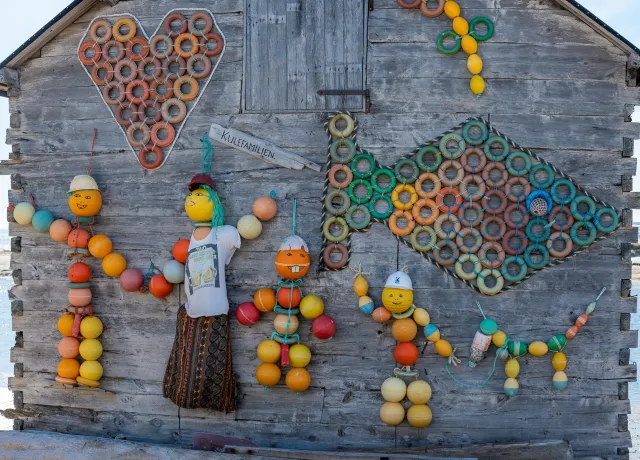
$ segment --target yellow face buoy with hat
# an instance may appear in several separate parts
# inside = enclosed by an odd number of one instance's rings
[[[409,276],[401,270],[390,275],[387,280],[382,293],[382,302],[385,308],[392,313],[402,313],[410,309],[413,304],[413,297],[412,282]]]

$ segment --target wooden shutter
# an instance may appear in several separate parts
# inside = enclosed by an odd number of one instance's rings
[[[365,0],[246,0],[246,26],[244,92],[244,110],[248,112],[323,111],[330,109],[362,110],[364,104],[362,95],[320,96],[318,90],[364,90],[365,36]]]

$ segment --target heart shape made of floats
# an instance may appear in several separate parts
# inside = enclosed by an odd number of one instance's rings
[[[78,47],[78,57],[124,135],[132,151],[143,168],[151,170],[158,168],[164,164],[176,143],[188,117],[194,109],[210,81],[224,53],[226,40],[211,11],[204,9],[173,9],[167,13],[150,38],[136,17],[130,14],[108,15],[94,18],[82,38]]]

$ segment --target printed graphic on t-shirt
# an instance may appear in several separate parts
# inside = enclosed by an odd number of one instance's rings
[[[218,244],[207,244],[191,249],[188,254],[188,258],[186,268],[186,275],[188,279],[187,285],[189,290],[190,295],[203,288],[209,287],[220,288],[218,247]]]

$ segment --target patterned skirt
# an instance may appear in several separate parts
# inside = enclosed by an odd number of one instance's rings
[[[176,335],[164,378],[163,395],[177,405],[184,408],[206,408],[227,413],[236,409],[236,397],[235,380],[232,363],[230,340],[230,325],[227,315],[193,318],[187,315],[185,307],[181,306],[177,315]]]

